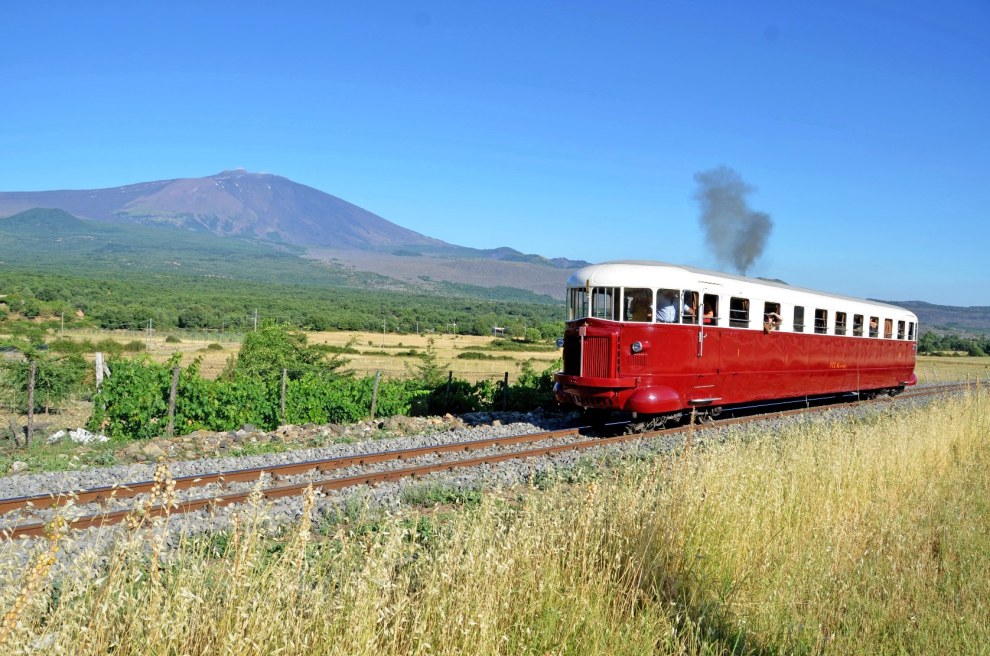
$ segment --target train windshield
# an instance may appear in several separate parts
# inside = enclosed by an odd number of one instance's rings
[[[568,321],[589,317],[612,320],[619,320],[621,307],[620,300],[620,288],[614,287],[594,287],[590,288],[572,288],[568,290],[566,315]]]

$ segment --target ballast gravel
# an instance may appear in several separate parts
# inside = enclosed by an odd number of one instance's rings
[[[501,489],[529,483],[539,476],[565,471],[576,466],[606,466],[626,460],[672,452],[685,443],[688,433],[634,440],[578,452],[573,451],[431,474],[423,477],[317,494],[314,521],[340,512],[346,505],[394,510],[403,504],[403,492],[411,487],[438,484],[461,490]],[[309,461],[320,459],[397,450],[554,430],[576,425],[576,416],[548,417],[541,414],[495,413],[470,417],[475,425],[422,435],[371,440],[270,454],[236,457],[210,458],[170,463],[170,473],[174,477]],[[155,465],[128,465],[87,470],[13,475],[0,479],[0,499],[151,480],[154,476]],[[896,409],[893,403],[857,406],[838,405],[811,415],[767,418],[755,425],[699,427],[689,435],[694,447],[721,442],[739,435],[780,430],[787,426],[846,420],[861,420],[937,402],[938,397],[896,399]],[[238,506],[228,506],[208,512],[202,511],[172,515],[165,543],[174,547],[182,536],[226,530]],[[58,557],[62,565],[81,554],[104,553],[126,530],[120,525],[73,532],[65,539]],[[295,522],[302,514],[302,497],[288,497],[265,502],[267,519],[274,526]],[[36,539],[0,540],[0,562],[25,564]],[[69,516],[85,514],[71,507],[64,512]],[[191,496],[208,496],[200,487]],[[330,476],[347,476],[342,470]]]

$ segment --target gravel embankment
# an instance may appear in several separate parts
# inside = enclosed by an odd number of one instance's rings
[[[497,489],[527,483],[540,472],[566,469],[583,460],[595,464],[671,451],[684,443],[686,433],[657,439],[638,440],[582,452],[573,452],[432,474],[426,477],[355,488],[319,495],[316,504],[317,520],[344,507],[345,502],[379,508],[395,508],[402,504],[403,492],[407,487],[435,483],[460,489]],[[300,449],[278,453],[239,457],[207,458],[170,463],[172,476],[181,476],[386,451],[537,432],[565,427],[573,422],[573,418],[548,418],[541,415],[494,415],[473,416],[469,425],[461,422],[457,428],[421,435],[369,440],[312,449]],[[129,465],[86,470],[10,476],[0,479],[0,497],[4,498],[148,480],[154,477],[155,465]],[[900,399],[896,402],[864,407],[837,406],[826,411],[805,416],[771,418],[756,424],[759,431],[777,431],[788,425],[868,417],[900,411],[933,401],[929,399]],[[237,507],[231,506],[208,513],[204,511],[171,516],[167,542],[176,543],[181,532],[194,534],[225,529]],[[63,546],[59,557],[64,561],[90,548],[100,551],[124,530],[118,527],[73,532]],[[268,515],[274,524],[292,522],[301,515],[302,500],[296,496],[268,502]],[[692,444],[696,446],[719,442],[754,429],[752,424],[744,427],[722,427],[700,428],[693,432]],[[34,540],[23,539],[0,545],[0,559],[23,561]],[[71,508],[63,512],[70,516],[94,512],[93,508]],[[207,496],[210,491],[200,487],[190,492],[193,497]],[[348,476],[347,469],[320,477]],[[410,462],[399,462],[394,467],[408,467]],[[4,523],[13,524],[17,519],[7,517]]]

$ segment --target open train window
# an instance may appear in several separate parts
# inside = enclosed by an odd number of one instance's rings
[[[794,332],[800,333],[804,331],[804,306],[795,306],[794,309],[793,328]]]
[[[749,327],[749,300],[744,298],[730,297],[730,327],[746,328]]]
[[[770,302],[765,302],[764,307],[764,331],[767,332],[779,330],[782,323],[782,319],[780,314],[781,308],[780,303]]]
[[[853,321],[853,335],[859,337],[863,336],[864,316],[860,314],[854,314]]]
[[[624,320],[635,322],[651,322],[653,319],[653,291],[648,288],[627,288],[623,291],[625,292],[624,301],[625,305]]]
[[[915,322],[909,322],[908,327],[908,340],[914,341],[915,337]]]
[[[681,322],[688,324],[696,324],[698,321],[699,294],[695,291],[684,290],[682,298],[682,309]]]
[[[879,337],[879,317],[871,316],[870,318],[869,333],[869,337]]]
[[[607,287],[592,287],[591,306],[591,316],[595,318],[611,320],[619,320],[619,288]]]
[[[815,309],[815,333],[820,334],[826,334],[827,332],[828,311],[825,309]]]
[[[905,339],[905,321],[898,321],[897,328],[897,339],[901,339],[901,340]]]
[[[884,337],[888,339],[893,338],[893,319],[884,319]]]
[[[836,335],[845,335],[847,331],[846,322],[847,312],[836,312],[835,316],[836,318],[834,331]]]
[[[718,296],[711,294],[705,294],[703,300],[703,323],[709,325],[717,325],[719,316],[718,311]]]

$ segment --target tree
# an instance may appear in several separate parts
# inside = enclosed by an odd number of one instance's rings
[[[271,379],[280,375],[283,368],[287,370],[290,378],[297,379],[308,373],[322,372],[327,373],[335,372],[348,361],[336,355],[330,356],[323,351],[307,344],[307,336],[303,333],[293,332],[287,326],[266,322],[258,330],[247,334],[236,358],[229,365],[223,376],[230,378],[244,376]]]

